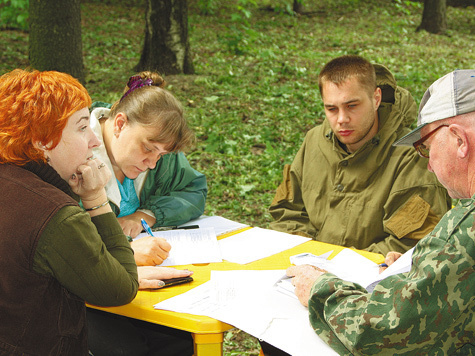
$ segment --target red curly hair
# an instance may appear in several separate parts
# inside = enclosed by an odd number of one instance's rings
[[[77,111],[91,105],[91,99],[85,88],[74,78],[68,74],[54,71],[40,72],[36,70],[30,71],[17,69],[5,74],[0,77],[0,163],[7,163],[22,165],[32,161],[45,161],[44,152],[37,148],[37,144],[48,145],[48,149],[54,148],[60,141],[63,130],[67,123],[69,117]]]

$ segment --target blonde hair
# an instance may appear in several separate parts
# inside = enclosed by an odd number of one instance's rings
[[[36,70],[30,71],[16,69],[11,72],[4,74],[0,78],[0,163],[10,163],[20,165],[33,161],[46,161],[43,152],[35,146],[38,142],[44,145],[50,144],[49,149],[55,148],[60,141],[63,130],[67,123],[70,116],[76,112],[91,105],[91,99],[86,90],[77,80],[68,74],[54,71],[40,72]]]
[[[136,76],[130,78],[128,84],[125,88],[122,98],[112,105],[109,118],[113,118],[120,112],[125,113],[131,124],[138,123],[142,125],[157,128],[151,132],[155,134],[148,138],[152,141],[163,143],[167,145],[167,150],[171,152],[180,151],[190,147],[194,142],[195,138],[194,134],[188,126],[184,116],[184,111],[180,102],[168,91],[164,89],[165,81],[158,73],[146,71],[140,73]],[[137,85],[137,81],[141,82]]]

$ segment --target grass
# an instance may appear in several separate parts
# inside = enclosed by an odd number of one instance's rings
[[[189,0],[189,32],[196,75],[165,76],[170,89],[185,106],[188,119],[198,138],[196,148],[187,155],[193,166],[208,177],[209,194],[205,212],[265,228],[271,220],[267,210],[281,177],[283,165],[291,162],[308,130],[323,120],[324,116],[317,86],[317,74],[324,63],[341,54],[359,54],[372,61],[384,64],[394,73],[400,85],[410,90],[418,103],[427,87],[437,78],[457,68],[473,68],[475,64],[475,8],[448,8],[447,15],[449,34],[444,36],[415,31],[422,17],[422,3],[398,0],[304,0],[307,15],[295,16],[288,13],[285,1],[258,0],[256,7],[250,7],[251,16],[247,18],[236,9],[236,1]],[[140,57],[144,28],[144,8],[141,1],[90,1],[82,1],[83,48],[87,79],[86,85],[93,99],[111,102],[117,99]],[[28,64],[28,33],[6,29],[0,32],[0,74]],[[259,355],[257,341],[234,329],[226,335],[225,355]],[[204,15],[203,4],[212,5]]]

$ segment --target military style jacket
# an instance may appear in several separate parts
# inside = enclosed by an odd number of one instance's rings
[[[470,199],[462,200],[442,218],[432,233],[420,241],[415,247],[412,258],[412,267],[410,272],[388,277],[376,286],[373,293],[369,293],[359,285],[341,280],[329,273],[322,274],[312,287],[309,303],[310,321],[316,333],[341,355],[475,355],[475,217],[475,196]]]
[[[199,217],[204,213],[207,190],[207,181],[204,175],[193,169],[183,153],[170,153],[163,156],[157,163],[155,168],[142,173],[134,180],[134,186],[140,201],[140,205],[138,210],[152,216],[156,219],[155,227],[162,226],[179,225]],[[92,107],[96,107],[91,114],[91,127],[100,140],[102,145],[94,149],[94,155],[107,165],[113,173],[112,167],[103,142],[102,131],[98,119],[102,115],[108,116],[110,104],[95,102]],[[120,212],[121,197],[117,181],[114,177],[106,186],[107,195],[117,216]]]
[[[375,65],[379,87],[382,91],[383,100],[378,110],[379,130],[375,137],[354,153],[347,153],[340,145],[327,120],[307,133],[306,137],[291,166],[284,167],[284,180],[277,190],[269,211],[275,220],[270,225],[271,229],[307,236],[319,241],[385,254],[390,251],[404,252],[414,246],[416,242],[430,232],[451,205],[451,201],[445,189],[437,180],[434,174],[427,170],[427,160],[420,157],[412,147],[392,147],[393,142],[409,132],[409,126],[417,118],[415,102],[409,92],[397,86],[394,77],[385,67]]]

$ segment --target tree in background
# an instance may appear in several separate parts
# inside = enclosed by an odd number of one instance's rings
[[[446,10],[446,0],[425,0],[421,24],[419,26],[415,31],[425,30],[431,33],[439,34],[443,34],[447,31]]]
[[[303,11],[303,0],[293,0],[293,11],[296,13],[301,14]]]
[[[188,9],[187,0],[146,0],[146,21],[144,45],[139,63],[135,68],[136,71],[150,70],[159,72],[164,75],[177,74],[193,74],[194,70],[188,37]]]
[[[30,20],[29,31],[29,59],[31,67],[41,71],[49,70],[53,70],[67,73],[78,79],[81,83],[85,83],[85,77],[82,52],[81,27],[81,19],[80,0],[29,0],[29,16]]]

